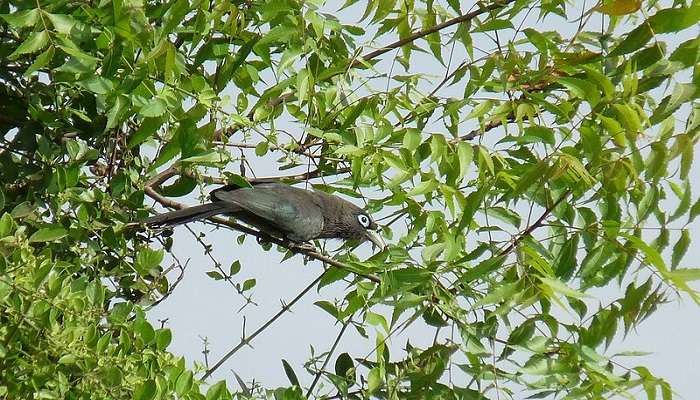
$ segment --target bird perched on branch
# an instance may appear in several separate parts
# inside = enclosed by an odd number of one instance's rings
[[[339,197],[319,191],[306,190],[279,183],[263,183],[248,187],[225,186],[209,193],[212,202],[156,215],[145,219],[143,223],[151,227],[177,225],[208,218],[218,214],[228,215],[257,228],[266,233],[296,242],[304,242],[316,239],[337,238],[363,241],[368,240],[380,248],[385,246],[374,232],[378,227],[369,214],[359,207]]]

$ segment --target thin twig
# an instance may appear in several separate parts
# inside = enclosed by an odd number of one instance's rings
[[[526,236],[530,235],[533,231],[542,226],[544,221],[553,211],[570,193],[567,189],[553,204],[546,208],[542,215],[533,223],[520,234],[504,249],[500,252],[498,256],[503,256],[507,254],[515,248]]]
[[[305,181],[317,178],[322,178],[325,176],[323,171],[317,169],[312,171],[296,174],[259,177],[244,178],[251,184],[287,181]],[[218,184],[223,185],[228,183],[225,178],[208,176],[195,173],[189,170],[182,170],[179,174],[195,179],[200,179],[207,184]],[[348,167],[339,168],[331,174],[336,175],[347,173],[352,169]]]
[[[307,293],[317,285],[325,274],[326,270],[321,274],[308,285],[290,302],[282,306],[281,310],[272,317],[249,336],[241,338],[240,342],[228,352],[211,368],[205,373],[201,379],[205,380],[233,355],[246,345],[250,344],[255,337],[256,337],[279,318],[286,312]]]
[[[361,65],[365,62],[373,59],[380,55],[410,43],[416,40],[451,26],[472,20],[480,15],[490,11],[505,7],[507,5],[514,2],[516,0],[506,0],[504,1],[497,1],[477,10],[467,13],[433,26],[427,29],[413,33],[405,38],[385,46],[369,53],[353,62],[351,66],[356,67]]]
[[[325,369],[330,359],[341,339],[348,326],[351,324],[352,318],[350,317],[344,322],[342,327],[336,338],[323,363],[321,367],[316,374],[312,383],[308,390],[307,389],[306,397],[309,398],[315,386],[319,380]]]

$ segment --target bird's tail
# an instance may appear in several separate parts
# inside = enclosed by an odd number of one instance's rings
[[[172,226],[186,223],[207,218],[219,214],[232,211],[222,204],[212,203],[203,204],[152,216],[142,221],[142,224],[150,226]]]

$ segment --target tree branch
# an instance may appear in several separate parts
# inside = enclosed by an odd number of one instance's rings
[[[308,172],[290,175],[245,178],[251,184],[261,183],[276,182],[288,180],[297,181],[305,181],[316,178],[320,178],[329,175],[325,175],[319,169]],[[225,178],[196,174],[191,171],[184,171],[176,172],[175,175],[180,174],[195,179],[202,179],[203,182],[207,184],[217,184],[224,185],[228,183]],[[346,167],[336,169],[334,175],[337,175],[350,172],[352,168]],[[168,180],[172,175],[165,179]]]
[[[553,204],[546,208],[542,215],[533,223],[528,227],[520,234],[504,249],[499,253],[499,257],[503,256],[507,254],[515,248],[526,236],[530,235],[533,231],[542,226],[544,221],[553,211],[570,193],[567,189]]]
[[[506,0],[502,1],[496,1],[482,8],[454,18],[421,31],[416,32],[405,38],[385,46],[369,53],[354,61],[350,67],[356,67],[361,65],[365,62],[373,59],[382,54],[403,46],[428,35],[454,25],[469,21],[486,12],[505,7],[507,5],[514,2],[516,0]]]
[[[321,274],[308,285],[288,304],[283,304],[282,308],[273,316],[248,337],[245,337],[245,332],[243,338],[241,338],[240,342],[228,352],[212,367],[203,375],[202,380],[205,380],[231,357],[243,347],[248,344],[268,327],[278,319],[286,312],[307,293],[316,286],[325,274],[326,270]]]
[[[321,367],[316,374],[312,383],[308,389],[306,393],[306,397],[310,398],[312,392],[324,371],[331,357],[338,345],[345,331],[352,321],[352,317],[349,317],[344,323],[334,342],[325,359]]]

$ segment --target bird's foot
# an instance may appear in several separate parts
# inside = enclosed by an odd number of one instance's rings
[[[287,237],[283,237],[281,245],[291,250],[316,251],[315,245],[309,242],[301,242],[292,240]]]
[[[308,251],[316,251],[316,248],[312,243],[306,242],[302,243],[294,243],[294,247],[301,250]]]

